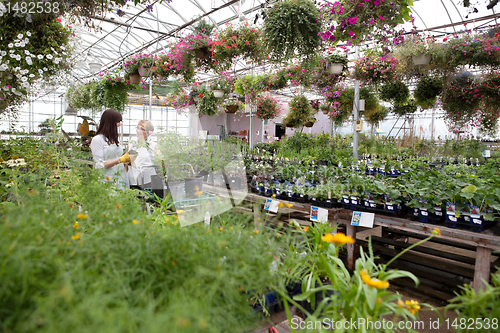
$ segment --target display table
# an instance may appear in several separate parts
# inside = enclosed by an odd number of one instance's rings
[[[484,281],[489,281],[491,265],[491,255],[492,251],[500,251],[500,235],[489,234],[474,232],[462,229],[450,228],[444,226],[418,222],[407,219],[375,214],[374,226],[388,227],[392,229],[406,232],[427,237],[431,235],[434,228],[439,228],[441,235],[441,239],[452,241],[455,243],[472,246],[476,251],[474,271],[474,276],[472,286],[476,291],[484,286]],[[341,224],[346,226],[346,234],[350,236],[354,239],[356,238],[357,227],[350,225],[352,210],[337,208],[333,209],[329,209],[328,220],[333,225]],[[285,204],[289,203],[293,205],[289,210],[305,213],[310,213],[311,204],[294,202],[279,199],[275,199]],[[357,254],[356,253],[356,244],[347,244],[347,267],[353,271]],[[267,198],[256,194],[248,193],[245,200],[256,205],[263,205]]]

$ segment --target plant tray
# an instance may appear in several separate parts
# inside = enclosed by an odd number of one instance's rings
[[[181,207],[197,206],[208,202],[215,202],[217,198],[217,195],[209,193],[204,192],[197,198],[191,199],[187,198],[183,200],[178,201],[174,201],[174,204],[177,209]]]

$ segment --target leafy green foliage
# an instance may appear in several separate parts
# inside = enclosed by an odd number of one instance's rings
[[[263,35],[266,45],[269,50],[272,60],[282,62],[297,55],[302,56],[312,56],[320,44],[320,40],[319,33],[321,28],[319,11],[311,0],[286,0],[277,3],[270,9],[266,13],[263,30]]]
[[[425,76],[420,79],[414,92],[414,96],[417,104],[424,108],[430,107],[434,105],[436,101],[437,96],[441,93],[442,89],[442,83],[441,79],[434,77],[429,76]]]
[[[406,102],[410,94],[408,87],[404,83],[400,81],[396,81],[384,84],[380,88],[380,97],[383,101],[396,103],[399,104]]]

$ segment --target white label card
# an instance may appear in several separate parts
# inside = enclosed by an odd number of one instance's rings
[[[310,219],[311,221],[323,223],[327,223],[328,221],[328,210],[326,209],[313,206],[311,206]]]
[[[374,217],[375,215],[374,213],[360,212],[354,211],[352,216],[351,225],[365,227],[369,228],[373,228]]]
[[[266,199],[266,203],[264,207],[264,209],[277,214],[278,210],[279,201],[274,200],[270,199]]]

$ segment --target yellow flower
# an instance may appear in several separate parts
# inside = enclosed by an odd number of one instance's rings
[[[202,191],[198,191],[194,193],[196,196],[200,196],[204,193]]]
[[[74,241],[75,240],[79,238],[80,237],[80,233],[76,233],[75,235],[71,237]]]
[[[259,230],[253,230],[253,233],[258,234],[259,232]]]
[[[439,229],[438,228],[435,228],[432,230],[432,234],[437,235],[439,237],[441,237],[441,234]]]
[[[309,227],[307,226],[303,228],[303,231],[306,232],[308,231]]]
[[[31,196],[32,195],[36,192],[34,190],[30,189],[29,188],[28,192]]]
[[[280,208],[284,207],[284,204],[281,202],[279,202],[278,207]]]
[[[82,213],[81,213],[77,215],[77,218],[82,219],[88,218],[88,216]]]
[[[402,308],[406,305],[405,304],[400,298],[397,303],[398,307]]]
[[[414,316],[420,309],[421,308],[418,302],[413,300],[409,301],[408,300],[405,302],[408,309]]]
[[[329,233],[324,236],[322,236],[322,240],[326,242],[334,243],[338,245],[341,244],[352,243],[356,242],[350,237],[352,236],[346,236],[345,234],[341,233],[337,233],[334,235],[333,235]]]
[[[382,281],[375,279],[370,279],[372,278],[368,275],[368,271],[365,269],[363,269],[360,273],[361,278],[364,283],[372,287],[374,287],[378,289],[385,289],[389,286],[389,282],[387,281]]]
[[[120,209],[121,207],[121,203],[119,203],[115,205],[115,209]]]
[[[224,231],[224,228],[222,227],[221,226],[219,230],[221,231]]]
[[[133,223],[137,225],[141,222],[136,221],[138,220],[133,219]]]
[[[287,204],[285,205],[289,208],[293,207],[293,204]]]
[[[78,229],[79,227],[79,223],[77,222],[75,222],[73,226],[73,228]]]
[[[184,210],[177,210],[177,212],[176,210],[177,214],[181,214],[184,213]]]
[[[272,198],[276,198],[276,194],[274,194],[273,193]]]

